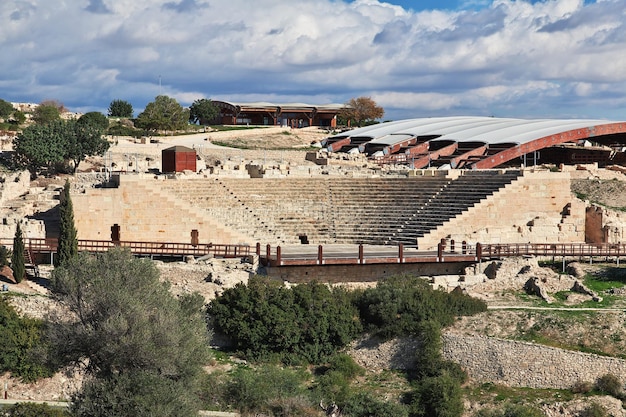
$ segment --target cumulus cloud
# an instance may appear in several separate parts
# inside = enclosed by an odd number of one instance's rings
[[[3,99],[14,101],[40,101],[44,98],[56,98],[71,108],[105,110],[112,99],[127,99],[139,110],[161,92],[176,98],[185,106],[202,97],[239,101],[262,101],[340,103],[361,95],[373,96],[387,109],[385,118],[414,117],[422,115],[468,114],[541,117],[564,115],[603,118],[620,118],[626,99],[626,12],[622,0],[582,1],[469,0],[454,10],[407,10],[384,1],[300,0],[285,2],[271,0],[79,0],[60,3],[47,0],[5,0],[0,3],[0,39],[4,50],[0,76]]]

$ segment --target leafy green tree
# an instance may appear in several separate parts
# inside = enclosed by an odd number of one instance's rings
[[[52,407],[47,404],[30,403],[26,402],[24,403],[18,403],[8,406],[2,410],[2,416],[9,417],[71,417],[68,411]]]
[[[194,415],[198,409],[198,398],[195,394],[203,371],[202,367],[208,360],[208,334],[203,312],[204,299],[198,294],[187,295],[176,298],[169,291],[169,284],[159,281],[159,271],[150,260],[134,258],[129,251],[118,248],[96,255],[81,253],[52,272],[51,287],[57,300],[71,313],[70,317],[54,319],[48,329],[48,338],[53,349],[49,359],[52,364],[83,364],[87,373],[96,379],[92,382],[88,382],[73,400],[76,405],[74,410],[77,416],[137,415],[165,416],[176,415]],[[181,410],[179,414],[171,410]]]
[[[65,265],[72,259],[77,256],[78,250],[77,230],[76,230],[74,221],[73,206],[70,194],[70,183],[66,180],[60,199],[60,226],[57,253],[57,257],[55,259],[55,266],[60,266]]]
[[[150,131],[173,131],[183,129],[187,126],[189,118],[189,110],[184,108],[174,99],[164,95],[155,97],[155,101],[148,104],[145,109],[138,117],[136,123],[137,127]]]
[[[134,112],[132,104],[124,100],[116,99],[111,102],[108,109],[108,113],[107,113],[109,117],[113,117],[132,118]]]
[[[18,283],[22,281],[25,276],[25,247],[23,239],[21,227],[18,222],[16,229],[13,241],[13,248],[11,260],[11,265],[13,272],[14,278]]]
[[[256,276],[246,285],[241,284],[229,289],[210,303],[208,312],[216,328],[232,338],[237,348],[249,359],[256,360],[275,358],[288,363],[319,363],[343,347],[359,334],[361,329],[357,313],[346,290],[339,288],[332,289],[325,285],[314,283],[302,284],[292,288],[286,288],[281,284]]]
[[[50,376],[52,372],[37,359],[36,352],[45,351],[46,347],[42,340],[43,324],[41,320],[20,317],[5,297],[1,297],[0,302],[0,372],[8,371],[25,381],[30,382],[42,377]]]
[[[28,168],[33,174],[43,168],[51,170],[55,164],[62,163],[64,159],[66,142],[65,121],[57,120],[47,124],[36,124],[26,127],[14,140],[15,160],[18,166],[22,166]]]
[[[211,100],[207,99],[198,99],[192,103],[189,109],[189,120],[193,123],[197,123],[204,126],[208,125],[212,121],[219,115],[219,109]]]
[[[15,160],[18,165],[28,168],[31,172],[36,173],[43,169],[53,171],[56,165],[72,161],[74,165],[73,169],[77,170],[78,166],[87,156],[102,155],[109,147],[108,141],[101,136],[103,132],[99,129],[90,125],[78,123],[75,119],[64,121],[60,119],[46,124],[36,124],[26,127],[14,140]]]
[[[88,125],[98,129],[103,133],[105,133],[109,126],[109,121],[107,117],[103,114],[99,112],[88,112],[81,116],[78,120],[78,125]]]
[[[42,125],[48,124],[59,121],[61,113],[57,105],[51,104],[45,104],[41,103],[43,104],[38,105],[33,112],[32,117],[33,121],[37,124]]]
[[[361,126],[372,123],[377,119],[383,118],[384,113],[384,109],[376,104],[376,102],[370,97],[359,97],[350,99],[345,105],[345,108],[340,113],[340,117],[347,122],[349,121],[352,126]]]
[[[15,110],[12,104],[2,99],[0,99],[0,118],[6,120]]]

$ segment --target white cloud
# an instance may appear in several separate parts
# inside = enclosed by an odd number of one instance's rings
[[[532,4],[521,0],[470,1],[466,10],[411,12],[378,0],[359,0],[349,4],[339,0],[254,0],[70,0],[60,3],[47,0],[5,0],[0,3],[0,41],[4,47],[0,76],[3,98],[13,101],[36,101],[55,97],[70,107],[106,109],[113,98],[129,100],[139,110],[159,93],[158,76],[162,76],[162,90],[187,105],[199,97],[217,97],[234,101],[341,102],[360,95],[370,95],[389,109],[386,118],[412,113],[526,115],[596,113],[588,115],[617,114],[626,98],[626,11],[621,0],[607,0],[585,5],[582,0],[543,1]],[[593,100],[594,108],[587,106],[584,99]]]

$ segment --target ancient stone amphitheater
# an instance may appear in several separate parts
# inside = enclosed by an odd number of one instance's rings
[[[518,170],[447,171],[415,170],[384,177],[351,178],[323,175],[306,178],[233,178],[203,174],[159,176],[143,174],[118,176],[110,187],[89,188],[73,196],[76,223],[80,239],[110,240],[112,227],[118,227],[120,240],[129,241],[189,242],[194,232],[201,243],[250,244],[340,244],[403,245],[423,249],[433,248],[442,238],[471,242],[512,243],[585,242],[585,204],[571,196],[569,173],[530,169]]]

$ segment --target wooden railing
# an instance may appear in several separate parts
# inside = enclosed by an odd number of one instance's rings
[[[212,255],[216,257],[233,258],[248,256],[252,253],[250,245],[239,245],[203,243],[194,245],[189,243],[167,242],[113,241],[91,240],[78,240],[78,250],[88,252],[104,252],[114,247],[119,247],[128,248],[134,255],[167,256],[179,256],[192,255],[197,256]],[[58,246],[58,240],[55,238],[28,238],[24,240],[25,248],[33,254],[45,254],[56,253]],[[13,246],[13,239],[0,238],[0,244],[10,248]]]

